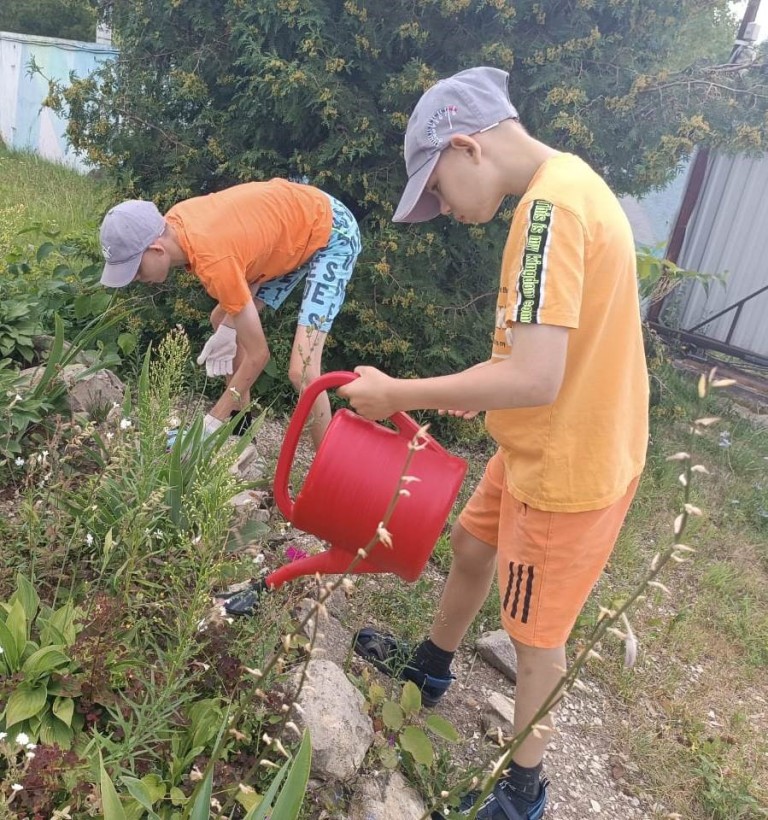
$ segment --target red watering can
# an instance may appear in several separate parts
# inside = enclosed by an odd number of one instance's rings
[[[329,550],[287,564],[267,576],[266,584],[273,588],[297,577],[319,573],[344,573],[357,556],[358,550],[369,544],[400,486],[399,482],[409,453],[409,445],[420,426],[406,413],[397,413],[390,418],[396,430],[368,420],[347,409],[335,412],[295,500],[290,498],[288,486],[290,472],[301,431],[317,396],[327,389],[344,385],[357,378],[355,373],[338,371],[325,374],[311,382],[302,394],[289,424],[276,467],[274,494],[279,509],[294,526],[329,543]],[[392,537],[392,547],[379,542],[371,549],[367,559],[359,562],[352,571],[356,573],[395,573],[407,581],[414,581],[419,577],[441,533],[467,470],[467,461],[450,454],[428,435],[425,447],[414,452],[406,473],[419,479],[404,485],[411,495],[399,497],[387,527]]]

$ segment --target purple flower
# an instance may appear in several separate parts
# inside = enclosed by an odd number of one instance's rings
[[[284,553],[286,557],[289,561],[293,562],[307,557],[308,553],[292,544],[289,544],[286,548]]]

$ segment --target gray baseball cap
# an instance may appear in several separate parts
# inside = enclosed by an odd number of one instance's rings
[[[436,83],[422,95],[409,119],[406,130],[404,152],[408,181],[393,218],[395,222],[422,222],[436,217],[440,212],[439,199],[424,189],[443,149],[449,147],[451,136],[459,134],[469,136],[490,128],[507,119],[518,119],[518,113],[509,100],[507,86],[508,72],[491,67],[476,67],[462,71]]]
[[[106,263],[100,280],[102,284],[108,287],[124,287],[133,280],[138,270],[144,252],[165,230],[165,220],[153,202],[141,200],[127,200],[110,209],[102,221],[100,232],[100,243]]]

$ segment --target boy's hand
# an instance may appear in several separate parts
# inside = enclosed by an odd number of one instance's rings
[[[222,323],[206,343],[196,362],[200,365],[205,364],[208,377],[231,375],[233,371],[233,361],[237,352],[237,336],[235,328],[227,326]]]
[[[359,378],[348,384],[338,388],[337,393],[348,400],[354,409],[363,417],[373,420],[378,420],[389,417],[400,409],[395,404],[392,396],[393,388],[397,381],[375,368],[368,366],[357,366],[354,372],[358,374]]]
[[[447,415],[467,420],[474,418],[482,411],[474,410],[438,410],[438,415]]]

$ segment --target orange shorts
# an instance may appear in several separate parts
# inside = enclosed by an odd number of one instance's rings
[[[607,562],[637,488],[639,478],[634,479],[623,497],[606,508],[582,512],[549,512],[535,509],[516,499],[507,491],[503,457],[498,451],[488,462],[484,476],[459,517],[459,522],[469,534],[497,549],[502,624],[513,639],[531,647],[554,648],[564,645],[578,616]]]

